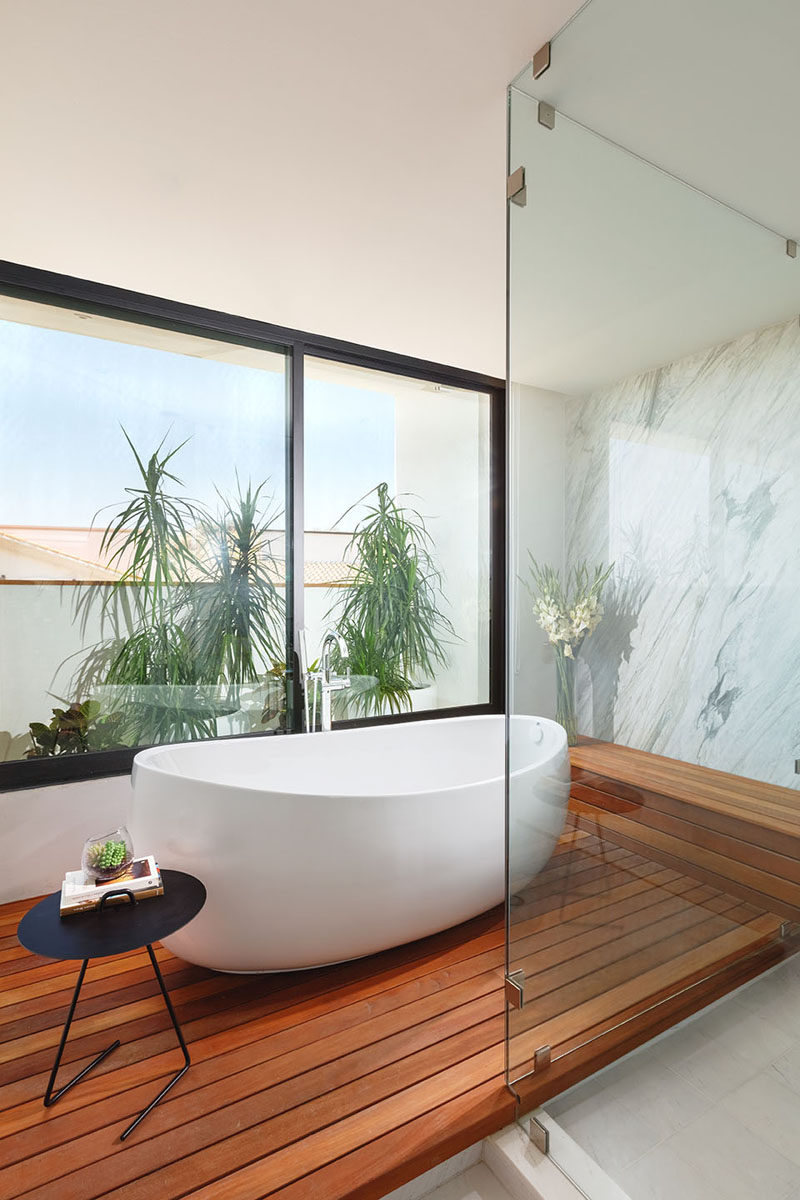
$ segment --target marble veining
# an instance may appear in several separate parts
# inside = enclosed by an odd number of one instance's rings
[[[582,664],[577,674],[582,733],[794,788],[800,784],[793,762],[800,754],[800,326],[797,320],[758,331],[567,403],[567,563],[613,561],[616,569],[607,589],[605,620],[581,651]]]

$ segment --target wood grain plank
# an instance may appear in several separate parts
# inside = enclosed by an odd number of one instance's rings
[[[238,1135],[246,1145],[234,1147],[228,1142],[216,1162],[195,1163],[185,1159],[181,1165],[191,1172],[175,1182],[181,1190],[176,1196],[191,1194],[203,1200],[243,1200],[265,1194],[309,1173],[353,1148],[366,1143],[470,1090],[474,1087],[476,1078],[485,1081],[487,1074],[498,1079],[502,1061],[500,1047],[493,1047],[389,1096],[322,1128],[308,1127],[301,1144],[296,1139],[283,1145],[267,1157],[262,1156],[263,1139],[257,1129]],[[146,1200],[152,1193],[153,1182],[145,1180],[125,1193],[126,1200]],[[223,1175],[217,1173],[230,1160],[234,1149],[249,1159],[245,1165]],[[194,1181],[203,1173],[209,1177],[206,1183],[198,1186]],[[323,1116],[336,1112],[332,1107]]]
[[[468,1092],[337,1159],[288,1185],[267,1193],[276,1200],[381,1200],[389,1191],[401,1186],[450,1157],[459,1153],[511,1122],[515,1114],[515,1102],[510,1092],[496,1082],[490,1082]]]
[[[315,1168],[314,1143],[331,1125],[348,1149],[361,1142],[346,1140],[387,1130],[486,1080],[488,1074],[498,1077],[502,1068],[501,1017],[444,1040],[424,1053],[404,1059],[399,1069],[392,1064],[325,1092],[313,1091],[314,1103],[291,1103],[294,1097],[309,1096],[310,1084],[303,1076],[203,1115],[164,1134],[158,1132],[105,1158],[103,1173],[89,1167],[59,1176],[59,1196],[66,1200],[93,1200],[102,1195],[124,1194],[130,1200],[165,1193],[178,1196],[237,1170],[244,1163],[270,1164],[270,1177],[278,1172],[278,1184],[292,1180],[285,1172],[300,1167],[307,1155]],[[29,1200],[46,1200],[49,1183],[22,1193]]]
[[[765,825],[751,822],[745,825],[737,814],[739,807],[726,811],[720,804],[712,809],[700,806],[679,798],[655,791],[642,785],[634,786],[578,767],[572,766],[573,783],[579,786],[586,786],[628,804],[651,811],[657,811],[678,820],[712,832],[741,839],[747,844],[755,845],[776,853],[785,853],[787,832],[770,828]]]
[[[0,1170],[0,1198],[7,1200],[76,1171],[97,1176],[91,1165],[102,1162],[104,1178],[119,1183],[145,1162],[149,1171],[171,1162],[177,1150],[196,1153],[201,1146],[209,1147],[257,1123],[276,1119],[305,1105],[308,1118],[324,1096],[337,1090],[342,1104],[350,1103],[344,1088],[357,1083],[361,1095],[373,1084],[382,1096],[401,1079],[406,1079],[478,1049],[499,1042],[502,1036],[502,992],[497,980],[493,992],[461,1008],[448,1010],[428,1022],[420,1022],[350,1053],[340,1052],[318,1066],[312,1048],[301,1047],[294,1053],[272,1062],[266,1070],[262,1063],[165,1100],[149,1117],[148,1139],[131,1155],[133,1144],[110,1143],[107,1128],[101,1128]],[[152,1086],[121,1095],[109,1107],[109,1121],[121,1126],[152,1098]],[[91,1180],[73,1181],[77,1194],[91,1195]]]
[[[743,822],[756,826],[760,825],[795,834],[800,830],[800,806],[797,792],[791,789],[742,777],[618,745],[606,743],[574,746],[570,753],[574,765],[633,786],[642,785],[655,791],[684,800],[693,805],[727,813],[734,812]]]
[[[800,902],[800,885],[746,863],[733,861],[724,854],[714,850],[697,847],[690,847],[685,838],[646,826],[629,818],[586,803],[582,799],[572,798],[573,810],[590,820],[597,819],[612,841],[616,840],[616,835],[624,834],[627,839],[634,839],[641,848],[640,853],[646,848],[651,856],[670,856],[670,860],[701,868],[718,879],[735,881],[760,896],[770,896],[796,907]]]
[[[663,991],[657,995],[657,1006],[643,1011],[637,1008],[628,1011],[628,1018],[607,1026],[597,1026],[578,1042],[564,1042],[564,1053],[553,1060],[547,1069],[528,1074],[514,1085],[519,1101],[521,1114],[529,1111],[582,1080],[593,1070],[598,1070],[668,1029],[777,963],[788,953],[795,953],[798,947],[772,941],[759,950],[743,957],[739,955],[711,976],[705,975],[678,991]]]
[[[0,943],[0,1081],[0,1200],[150,1200],[275,1198],[292,1200],[373,1200],[511,1120],[515,1101],[503,1084],[504,940],[500,910],[430,939],[339,967],[272,977],[221,977],[157,951],[194,1056],[191,1070],[124,1147],[115,1142],[120,1128],[155,1092],[158,1080],[174,1070],[179,1056],[141,953],[91,965],[68,1056],[83,1063],[118,1029],[124,1045],[53,1110],[44,1110],[40,1099],[76,966],[20,956],[12,936],[26,904],[0,910],[7,940]],[[783,873],[779,889],[792,885],[793,855],[776,849],[777,809],[788,830],[795,815],[787,798],[760,794],[768,822],[752,856],[734,831],[749,792],[740,786],[725,812],[722,780],[711,780],[696,822],[686,820],[689,801],[671,795],[647,808],[622,792],[631,783],[617,780],[618,798],[585,767],[577,767],[575,814],[549,862],[510,910],[512,961],[527,970],[528,1007],[512,1018],[511,1066],[524,1071],[536,1046],[546,1041],[555,1048],[552,1068],[517,1086],[522,1100],[558,1091],[774,960],[788,945],[776,941],[781,917],[750,884]],[[707,871],[677,853],[684,828],[686,853],[717,855],[740,880],[722,878],[720,860]],[[646,763],[647,779],[670,783],[677,767]],[[726,827],[715,843],[713,821]]]
[[[366,975],[363,979],[329,991],[321,991],[312,998],[292,993],[292,1002],[252,1021],[241,1016],[238,1026],[190,1039],[194,1064],[219,1057],[225,1060],[219,1070],[238,1070],[237,1062],[263,1061],[287,1052],[298,1044],[318,1042],[337,1034],[348,1036],[353,1029],[365,1029],[394,1009],[405,1008],[425,1019],[448,1005],[455,1006],[471,996],[482,995],[486,986],[495,986],[504,961],[502,930],[499,925],[496,930],[442,953],[432,965],[427,959],[394,969],[391,977]],[[138,1047],[125,1044],[106,1065],[60,1103],[61,1113],[105,1101],[119,1090],[134,1086],[174,1067],[174,1039],[168,1034],[158,1037],[159,1044],[165,1037],[170,1049],[160,1053],[132,1054],[121,1066],[117,1055]],[[0,1135],[25,1126],[40,1115],[40,1103],[27,1097],[40,1095],[45,1082],[41,1075],[36,1086],[17,1099],[16,1107],[0,1115]],[[190,1088],[198,1074],[194,1068],[181,1085]],[[148,1038],[144,1049],[152,1051],[156,1039]],[[490,976],[489,981],[475,977]]]
[[[179,1010],[178,1015],[188,1041],[201,1039],[216,1033],[228,1032],[234,1039],[241,1027],[284,1009],[307,1001],[312,1007],[329,993],[337,993],[332,1001],[342,1003],[357,992],[370,995],[425,973],[426,967],[449,955],[456,961],[463,956],[463,942],[490,930],[496,945],[502,945],[502,926],[498,911],[493,911],[465,925],[373,957],[315,971],[246,977],[251,997],[235,1006],[215,1006],[211,1000],[200,1000]],[[174,1034],[167,1028],[164,1013],[155,1012],[126,1024],[127,1042],[116,1053],[126,1062],[170,1049],[174,1043]],[[0,1066],[0,1104],[8,1094],[8,1085],[16,1081],[24,1085],[13,1094],[15,1102],[22,1095],[26,1078],[49,1070],[53,1055],[49,1049],[43,1049],[24,1059],[15,1059]],[[65,1064],[86,1059],[99,1052],[108,1041],[108,1033],[101,1029],[89,1031],[84,1037],[70,1038],[64,1056]]]
[[[516,1068],[531,1058],[539,1045],[546,1044],[556,1047],[573,1035],[576,1028],[590,1029],[605,1021],[617,1023],[621,1011],[648,1003],[665,987],[668,974],[676,983],[680,980],[683,986],[697,973],[704,974],[718,970],[733,958],[741,958],[775,939],[778,927],[773,917],[765,916],[747,925],[735,928],[710,942],[706,941],[679,954],[666,969],[664,962],[651,967],[632,979],[628,979],[561,1012],[557,1017],[515,1037],[512,1044],[511,1063]]]
[[[664,865],[683,870],[723,891],[727,891],[749,902],[759,909],[780,912],[789,920],[800,921],[800,897],[797,905],[790,899],[796,889],[792,882],[768,877],[763,872],[745,871],[749,883],[744,882],[734,864],[720,856],[714,859],[707,853],[693,854],[687,844],[679,838],[668,838],[662,834],[643,835],[640,831],[643,827],[634,822],[592,809],[581,800],[570,800],[579,819],[594,823],[597,818],[615,841],[637,851],[647,846],[651,855]],[[769,891],[760,890],[750,885],[755,882]]]
[[[629,800],[608,788],[602,789],[595,786],[592,777],[584,776],[583,780],[572,780],[572,796],[594,806],[644,824],[665,833],[677,833],[691,846],[714,851],[735,862],[748,863],[772,875],[800,882],[800,863],[792,851],[797,842],[784,834],[777,838],[780,848],[770,849],[743,835],[751,832],[753,826],[743,827],[739,821],[734,821],[733,832],[714,827],[688,819],[675,804],[672,812],[653,802],[654,793],[642,791],[640,803],[633,805]],[[683,811],[689,806],[681,805]]]
[[[700,921],[690,909],[666,922],[664,931],[656,930],[649,943],[643,944],[640,936],[628,937],[616,951],[610,947],[606,957],[595,952],[589,962],[566,963],[559,967],[533,976],[527,989],[525,1008],[514,1014],[513,1032],[538,1025],[554,1016],[579,1012],[591,1015],[590,1006],[596,1002],[599,1020],[613,1014],[608,1006],[631,993],[619,989],[631,988],[640,995],[643,1004],[649,1003],[652,979],[664,981],[673,977],[674,963],[680,963],[688,953],[713,945],[729,934],[741,938],[741,944],[749,944],[750,939],[738,922],[718,918],[714,921]],[[773,919],[770,926],[774,931],[778,926]]]

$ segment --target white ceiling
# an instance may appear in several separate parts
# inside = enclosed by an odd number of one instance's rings
[[[577,8],[580,0],[345,0],[334,6],[326,0],[140,0],[135,4],[100,4],[95,0],[0,0],[0,43],[5,51],[0,79],[0,257],[496,374],[504,374],[505,84]],[[558,107],[789,235],[800,235],[800,158],[795,149],[795,118],[800,109],[799,0],[593,0],[554,43],[553,64],[536,89]],[[736,248],[759,238],[663,193],[649,214],[617,192],[607,164],[591,181],[560,164],[568,195],[605,188],[607,207],[587,204],[571,218],[585,222],[580,248],[560,206],[540,213],[541,227],[553,233],[543,251],[530,242],[529,311],[517,313],[526,331],[528,379],[574,390],[735,331],[783,315],[784,262],[758,265],[748,277],[730,265],[749,259]],[[708,271],[690,270],[698,241]]]
[[[498,375],[504,375],[506,85],[535,47],[559,28],[578,0],[312,0],[139,0],[104,4],[93,0],[0,0],[0,175],[0,257]]]
[[[561,391],[581,393],[610,380],[657,365],[756,328],[795,316],[800,310],[800,260],[786,257],[785,238],[800,236],[800,157],[794,150],[794,127],[800,107],[800,75],[796,62],[800,36],[800,4],[795,0],[640,0],[592,0],[552,45],[552,67],[535,82],[529,69],[518,78],[519,89],[553,103],[560,112],[552,133],[537,123],[535,103],[517,92],[513,98],[513,165],[526,164],[530,182],[527,208],[512,208],[512,378]],[[561,116],[566,114],[695,185],[686,187]],[[772,227],[773,234],[693,190],[700,188]]]

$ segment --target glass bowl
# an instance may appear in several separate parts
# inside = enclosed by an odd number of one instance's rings
[[[81,863],[85,876],[93,880],[106,881],[116,879],[127,871],[133,860],[133,845],[131,837],[126,827],[122,826],[109,833],[87,839],[84,844]]]

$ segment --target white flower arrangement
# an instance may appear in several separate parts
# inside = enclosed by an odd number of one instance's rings
[[[531,556],[533,610],[538,623],[554,646],[561,649],[566,657],[573,658],[585,639],[594,633],[605,611],[601,602],[602,589],[613,568],[596,567],[592,576],[585,562],[572,570],[563,585],[557,572],[551,566],[539,566]]]
[[[529,554],[531,583],[529,587],[533,598],[533,614],[555,650],[557,673],[557,719],[566,727],[569,744],[575,744],[577,738],[572,667],[566,660],[573,660],[584,641],[594,633],[604,614],[601,598],[603,587],[613,569],[613,564],[605,569],[601,563],[592,573],[585,561],[572,569],[563,582],[554,567],[539,564]]]

